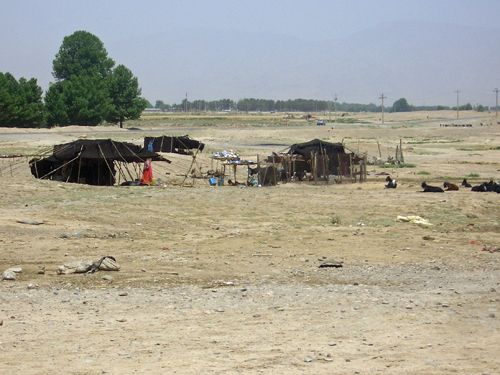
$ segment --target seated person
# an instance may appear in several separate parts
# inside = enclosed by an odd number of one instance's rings
[[[386,183],[385,188],[396,188],[397,186],[397,181],[389,176],[387,176],[386,179],[387,185]]]

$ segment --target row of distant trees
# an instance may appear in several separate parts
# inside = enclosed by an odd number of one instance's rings
[[[229,99],[224,99],[211,101],[199,100],[189,101],[185,98],[181,103],[175,104],[167,104],[160,100],[156,100],[155,108],[165,111],[179,112],[188,111],[192,112],[213,111],[274,112],[326,112],[331,111],[354,112],[381,112],[383,108],[379,105],[371,104],[350,103],[308,99],[271,100],[267,99],[246,98],[236,101]],[[400,98],[394,102],[391,107],[386,107],[385,110],[389,112],[405,112],[423,110],[448,110],[452,109],[456,110],[456,107],[443,106],[439,105],[433,106],[411,106],[405,98]],[[460,106],[460,110],[476,110],[480,112],[486,111],[488,108],[482,105],[472,106],[469,102],[467,104]]]
[[[137,79],[125,65],[117,65],[108,55],[103,43],[94,35],[85,31],[78,31],[66,37],[53,61],[53,75],[55,80],[44,95],[35,78],[28,79],[22,78],[18,80],[9,73],[0,73],[0,126],[15,127],[30,127],[78,125],[97,125],[105,121],[122,125],[125,120],[138,118],[149,104],[142,96]]]

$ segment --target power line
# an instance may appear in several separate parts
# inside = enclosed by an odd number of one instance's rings
[[[498,118],[498,96],[499,90],[500,89],[496,88],[492,91],[495,92],[496,96],[495,114],[496,118]]]
[[[458,90],[455,90],[455,92],[457,96],[457,120],[459,117],[459,96],[460,90],[456,89]]]
[[[382,93],[379,98],[381,101],[382,117],[382,124],[384,124],[384,99],[388,98]]]

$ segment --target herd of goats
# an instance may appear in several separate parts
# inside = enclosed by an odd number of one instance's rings
[[[484,182],[478,185],[473,186],[464,178],[460,186],[470,189],[475,192],[493,192],[500,193],[500,185],[492,180],[488,182]],[[424,181],[421,185],[423,192],[442,193],[446,191],[459,191],[459,186],[453,183],[446,181],[443,184],[444,189],[437,186],[433,186],[429,185]],[[387,185],[386,183],[385,188],[397,188],[397,181],[391,178],[391,176],[387,176],[386,179]]]

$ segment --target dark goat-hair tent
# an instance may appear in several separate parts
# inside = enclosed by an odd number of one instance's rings
[[[329,155],[341,153],[345,153],[345,149],[343,143],[332,143],[324,141],[318,139],[314,139],[307,142],[294,144],[290,146],[288,153],[290,154],[301,155],[306,158],[310,158],[312,152],[324,152]]]
[[[45,178],[59,180],[69,182],[75,182],[84,183],[92,185],[114,185],[116,172],[114,162],[131,163],[139,163],[143,162],[147,159],[154,161],[169,161],[156,153],[143,150],[141,146],[125,142],[117,142],[110,139],[100,139],[96,140],[78,140],[68,143],[54,146],[52,155],[42,159],[33,159],[30,161],[31,171],[34,176],[38,178]],[[130,172],[128,177],[132,178]]]
[[[323,176],[327,179],[329,175],[344,176],[352,176],[354,168],[358,169],[364,159],[350,150],[347,150],[343,143],[332,143],[316,139],[310,141],[291,145],[287,153],[293,160],[287,168],[293,176],[295,173],[301,180],[306,173],[311,173],[315,169],[317,177]]]
[[[191,150],[196,150],[203,151],[205,144],[191,138],[186,135],[184,136],[171,136],[149,137],[144,137],[144,150],[147,150],[151,152],[160,152],[175,153],[187,155],[191,154]]]

